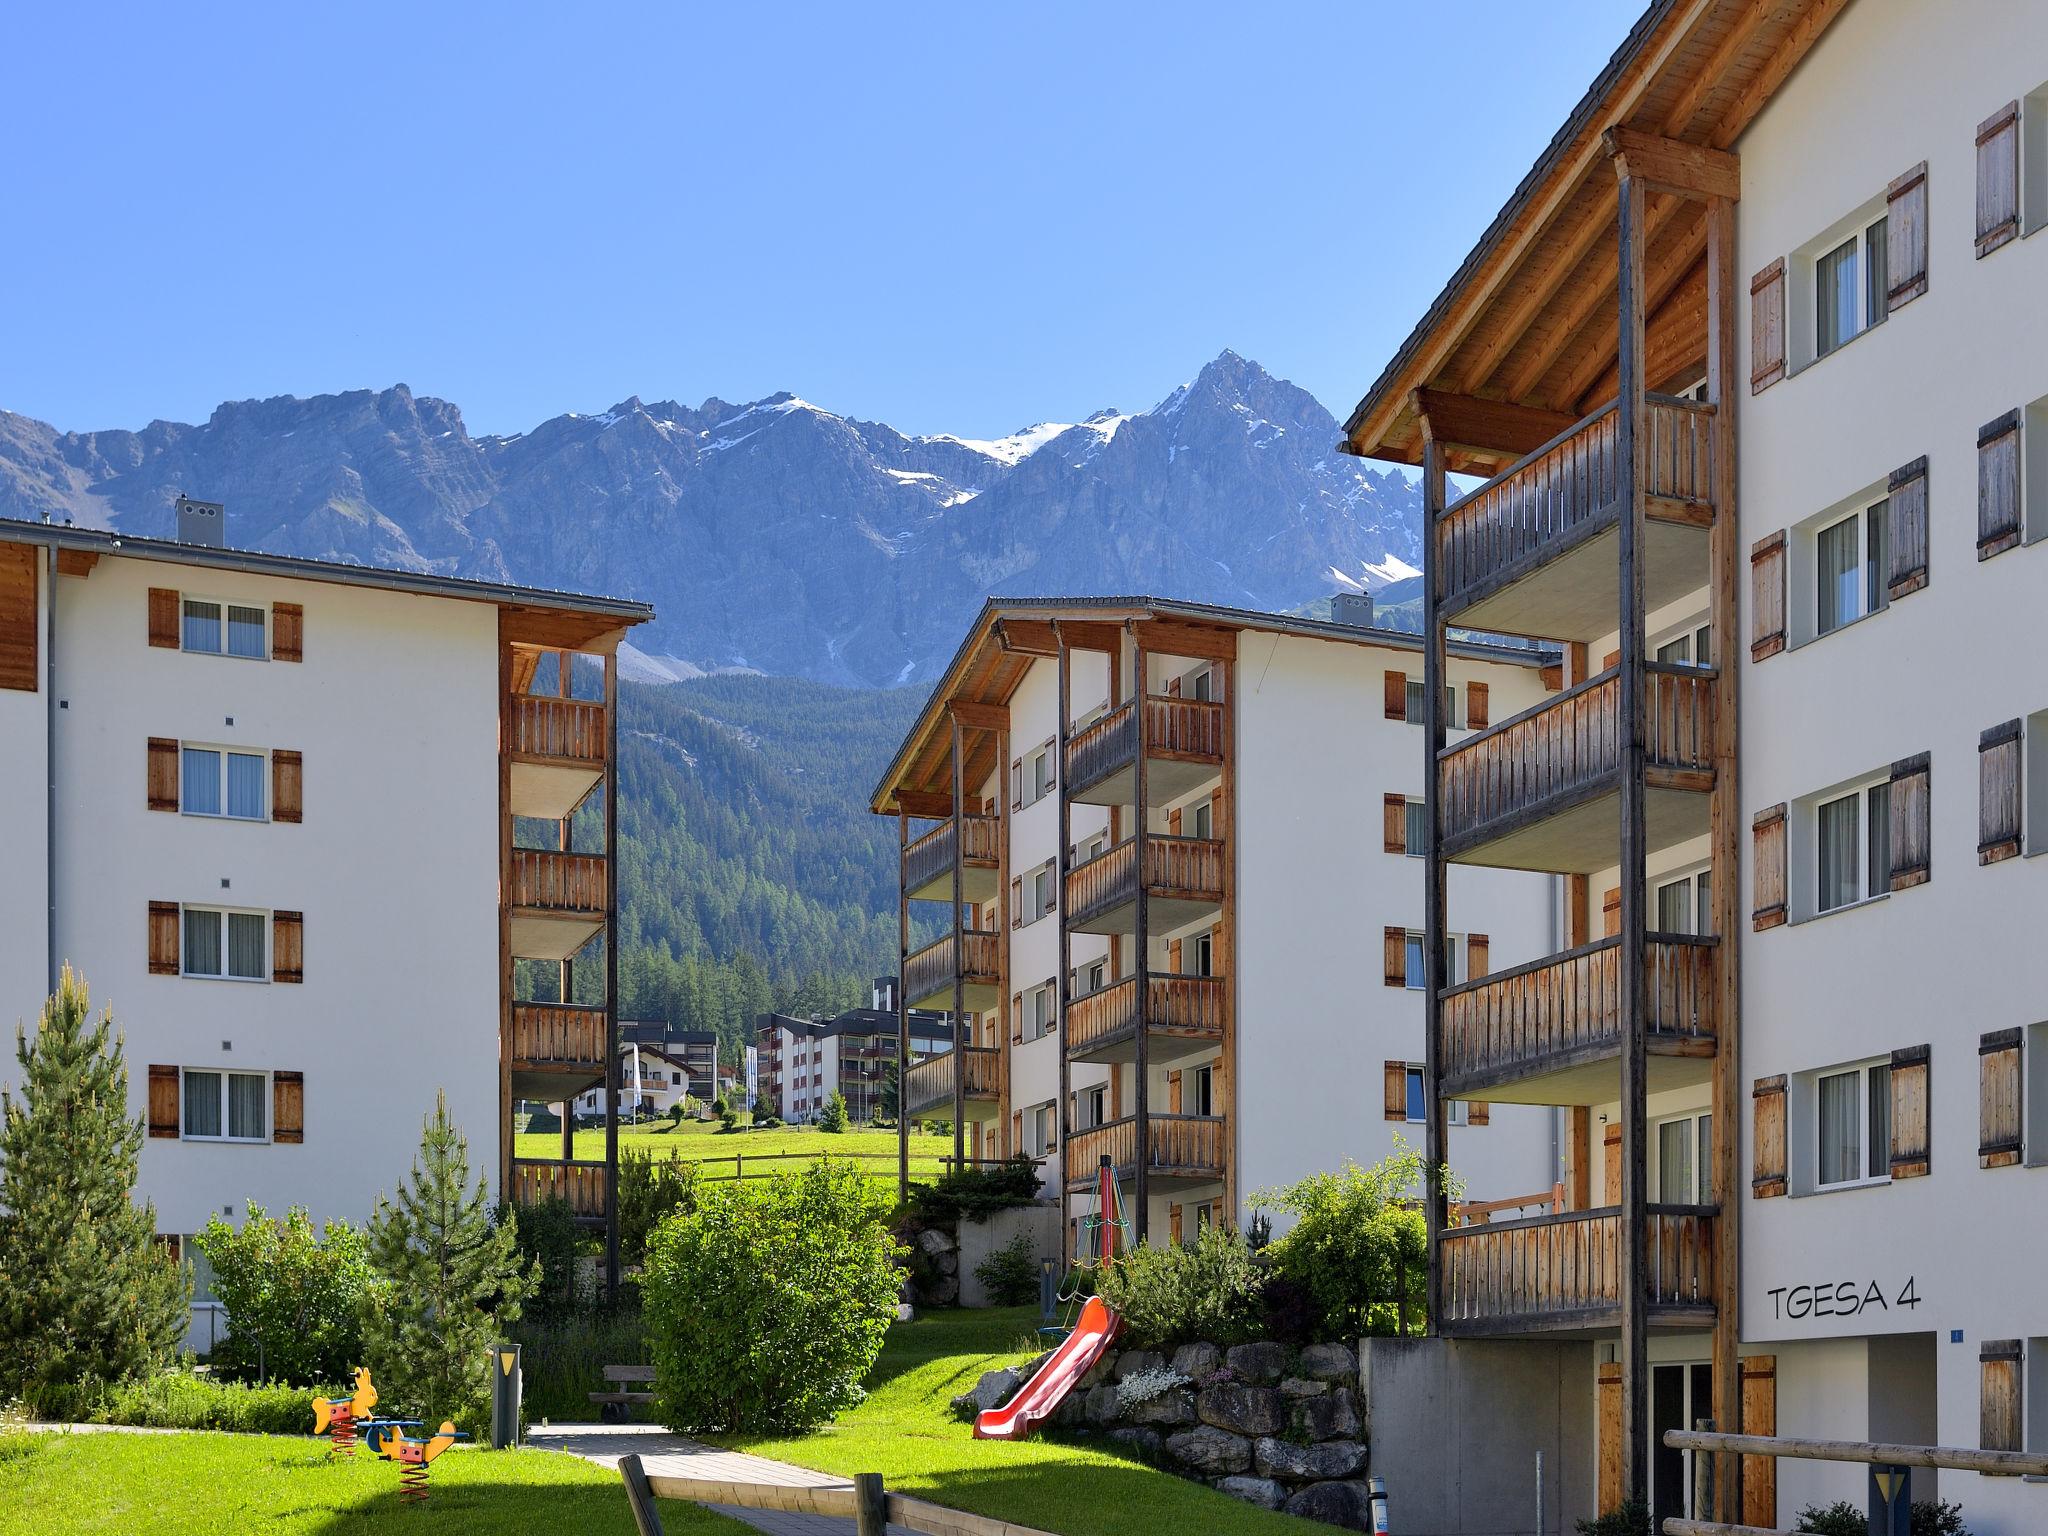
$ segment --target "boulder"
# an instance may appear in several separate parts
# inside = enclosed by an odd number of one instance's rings
[[[1254,1446],[1254,1464],[1261,1475],[1292,1482],[1308,1482],[1352,1477],[1365,1468],[1368,1453],[1365,1444],[1355,1441],[1330,1441],[1307,1446],[1271,1437],[1263,1437]]]
[[[1259,1342],[1233,1346],[1226,1352],[1225,1363],[1239,1380],[1257,1385],[1269,1385],[1278,1382],[1285,1373],[1289,1362],[1289,1351],[1279,1343]]]
[[[1354,1530],[1368,1530],[1370,1523],[1370,1503],[1365,1489],[1358,1484],[1340,1481],[1327,1481],[1312,1484],[1294,1493],[1283,1506],[1286,1513]]]
[[[1286,1499],[1288,1491],[1279,1483],[1267,1478],[1251,1476],[1229,1476],[1219,1480],[1215,1485],[1218,1490],[1249,1503],[1268,1509],[1279,1509]]]
[[[1087,1419],[1087,1394],[1077,1391],[1071,1393],[1061,1401],[1053,1416],[1053,1423],[1066,1428],[1080,1428],[1085,1426]]]
[[[1208,1343],[1192,1343],[1180,1347],[1173,1352],[1170,1363],[1172,1369],[1197,1381],[1218,1369],[1222,1362],[1222,1352],[1216,1345]]]
[[[1282,1378],[1278,1389],[1284,1397],[1291,1399],[1302,1399],[1325,1395],[1331,1391],[1329,1382],[1294,1376]]]
[[[1119,1354],[1114,1369],[1114,1378],[1120,1381],[1129,1376],[1142,1372],[1159,1370],[1166,1367],[1165,1357],[1160,1353],[1141,1350],[1130,1350]]]
[[[1347,1440],[1359,1437],[1361,1426],[1355,1395],[1347,1388],[1338,1388],[1322,1396],[1296,1401],[1292,1408],[1294,1427],[1298,1434],[1312,1441]]]
[[[1104,1383],[1089,1390],[1086,1399],[1086,1418],[1088,1423],[1100,1426],[1115,1423],[1119,1417],[1119,1407],[1116,1387],[1112,1384]]]
[[[947,1276],[957,1276],[959,1268],[959,1258],[957,1250],[950,1250],[936,1255],[935,1264],[940,1273]]]
[[[1115,1380],[1115,1363],[1118,1357],[1112,1353],[1099,1358],[1077,1384],[1082,1388],[1091,1388],[1104,1382]]]
[[[1270,1388],[1225,1383],[1200,1391],[1195,1400],[1196,1411],[1202,1422],[1240,1435],[1255,1436],[1278,1434],[1285,1423],[1284,1404],[1278,1392]]]
[[[1252,1448],[1249,1442],[1224,1430],[1205,1425],[1173,1435],[1166,1440],[1165,1449],[1171,1457],[1189,1469],[1207,1476],[1219,1476],[1243,1473],[1251,1466]]]
[[[937,1228],[924,1228],[917,1233],[914,1240],[917,1246],[926,1254],[935,1258],[942,1254],[957,1251],[957,1240],[951,1235]]]
[[[1007,1402],[1016,1391],[1024,1378],[1014,1369],[1005,1368],[986,1372],[979,1379],[975,1388],[965,1395],[973,1400],[978,1411],[998,1407]]]
[[[1358,1359],[1353,1350],[1342,1344],[1312,1344],[1303,1349],[1300,1356],[1299,1367],[1300,1374],[1336,1384],[1355,1385],[1359,1375]]]
[[[1128,1452],[1146,1461],[1156,1461],[1160,1456],[1165,1439],[1157,1429],[1125,1426],[1112,1429],[1107,1436],[1109,1440]]]
[[[932,1277],[919,1287],[923,1301],[930,1306],[946,1306],[956,1302],[960,1292],[960,1284],[957,1274],[949,1275],[941,1273]]]
[[[1174,1427],[1191,1425],[1198,1422],[1194,1396],[1187,1389],[1174,1389],[1135,1405],[1124,1411],[1122,1416],[1126,1423],[1143,1425],[1147,1424]]]

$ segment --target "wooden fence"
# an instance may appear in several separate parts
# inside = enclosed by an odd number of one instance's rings
[[[1040,1530],[886,1491],[881,1473],[856,1474],[849,1485],[813,1486],[744,1483],[648,1475],[640,1455],[627,1455],[618,1464],[639,1536],[665,1536],[655,1501],[669,1499],[716,1506],[776,1511],[853,1520],[857,1536],[882,1536],[891,1524],[928,1536],[1053,1536]]]

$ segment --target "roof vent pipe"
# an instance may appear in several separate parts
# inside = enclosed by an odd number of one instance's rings
[[[1342,591],[1331,597],[1331,622],[1357,628],[1372,628],[1374,620],[1374,603],[1370,592],[1356,592]]]

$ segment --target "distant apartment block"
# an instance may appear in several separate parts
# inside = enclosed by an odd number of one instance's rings
[[[902,1055],[902,1027],[907,1021],[908,1057],[914,1078],[919,1061],[952,1046],[951,1022],[940,1014],[916,1009],[902,1021],[894,1004],[895,978],[879,978],[872,987],[869,1006],[844,1011],[830,1019],[805,1019],[779,1014],[761,1015],[757,1029],[758,1074],[756,1088],[760,1101],[772,1106],[779,1117],[796,1124],[815,1119],[835,1091],[845,1096],[851,1119],[864,1124],[884,1116],[884,1086]]]

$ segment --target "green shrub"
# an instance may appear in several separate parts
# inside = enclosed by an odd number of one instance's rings
[[[978,1216],[1034,1203],[1041,1183],[1037,1168],[1030,1158],[1017,1156],[992,1165],[970,1165],[944,1174],[933,1184],[912,1187],[909,1202],[911,1211],[926,1224],[950,1223],[964,1216]]]
[[[215,1345],[210,1359],[216,1375],[238,1380],[263,1380],[298,1386],[345,1381],[364,1358],[360,1308],[371,1278],[361,1231],[345,1222],[327,1222],[317,1233],[304,1207],[291,1206],[281,1223],[252,1201],[239,1230],[215,1214],[193,1240],[213,1269],[213,1294],[227,1311],[228,1334]]]
[[[1257,1337],[1264,1312],[1259,1301],[1264,1278],[1244,1239],[1234,1231],[1212,1226],[1201,1229],[1191,1244],[1141,1245],[1116,1260],[1099,1277],[1099,1294],[1120,1315],[1128,1340],[1137,1347],[1157,1349],[1198,1340],[1227,1345]]]
[[[685,1160],[673,1149],[665,1159],[656,1160],[649,1151],[622,1147],[619,1157],[618,1188],[621,1261],[635,1266],[644,1260],[649,1234],[670,1211],[687,1208],[694,1202],[699,1170],[697,1162]]]
[[[896,1263],[901,1251],[881,1225],[882,1205],[870,1182],[849,1162],[826,1158],[794,1173],[763,1179],[708,1184],[692,1210],[672,1212],[651,1235],[643,1281],[644,1307],[660,1417],[676,1431],[797,1432],[815,1427],[856,1402],[892,1319],[901,1278]]]
[[[1614,1510],[1591,1519],[1580,1519],[1576,1523],[1579,1536],[1645,1536],[1652,1528],[1651,1513],[1642,1501],[1627,1500]]]
[[[1917,1501],[1912,1504],[1910,1514],[1911,1536],[1972,1536],[1964,1522],[1960,1506],[1937,1500],[1933,1501]]]
[[[728,1107],[717,1112],[721,1125],[721,1133],[732,1133],[738,1130],[738,1116],[735,1111]]]
[[[595,1245],[579,1226],[567,1201],[557,1196],[513,1211],[502,1205],[498,1211],[499,1222],[512,1221],[521,1260],[538,1271],[538,1287],[527,1302],[527,1310],[542,1319],[572,1312],[578,1307],[577,1260]],[[624,1192],[626,1151],[622,1151],[620,1181],[622,1197]]]
[[[1426,1166],[1419,1154],[1397,1140],[1397,1151],[1368,1170],[1348,1161],[1340,1172],[1316,1174],[1278,1191],[1263,1191],[1251,1197],[1254,1207],[1283,1209],[1297,1217],[1294,1227],[1263,1251],[1275,1276],[1299,1287],[1306,1297],[1315,1334],[1324,1340],[1399,1333],[1404,1298],[1409,1332],[1422,1332],[1426,1313],[1427,1244],[1424,1217],[1419,1206]]]
[[[179,1369],[124,1383],[78,1387],[44,1396],[31,1405],[41,1419],[165,1428],[301,1435],[311,1434],[314,1396],[347,1395],[342,1387],[316,1388],[223,1381]]]
[[[849,1122],[848,1105],[843,1093],[836,1088],[828,1098],[819,1117],[819,1128],[823,1133],[840,1134],[847,1130]]]
[[[597,1408],[588,1401],[588,1393],[609,1390],[601,1374],[606,1365],[647,1363],[650,1359],[636,1287],[626,1281],[618,1305],[599,1303],[571,1313],[526,1319],[513,1327],[512,1338],[521,1345],[523,1382],[522,1410],[526,1420],[583,1421],[597,1417]]]
[[[1867,1536],[1869,1526],[1867,1514],[1847,1501],[1838,1501],[1828,1506],[1806,1506],[1797,1515],[1796,1530],[1816,1536]]]
[[[1035,1247],[1028,1233],[1019,1232],[1007,1244],[991,1251],[975,1269],[974,1274],[985,1290],[991,1304],[1000,1307],[1022,1306],[1038,1300],[1040,1291],[1039,1266]]]

